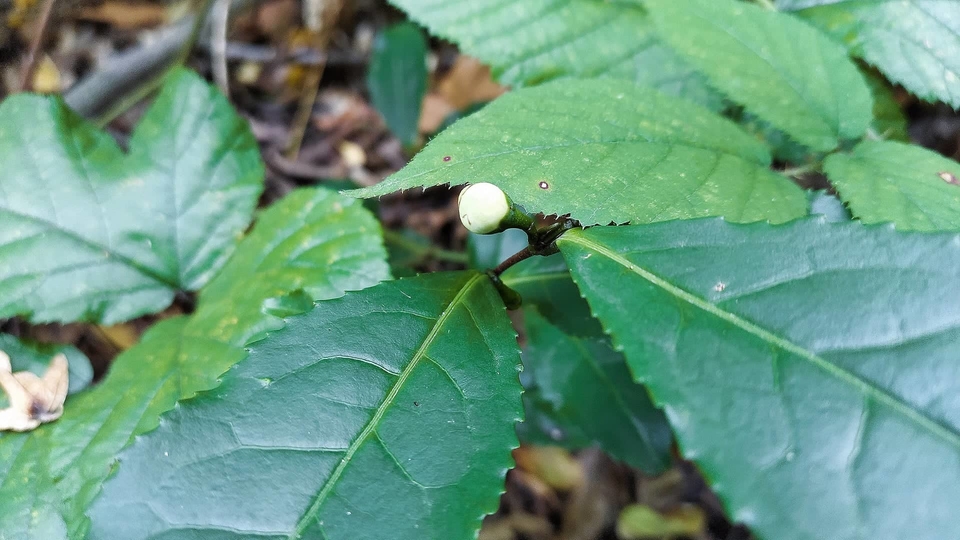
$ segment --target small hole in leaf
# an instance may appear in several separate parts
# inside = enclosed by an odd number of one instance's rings
[[[949,184],[960,185],[960,180],[953,174],[947,171],[943,171],[938,173],[938,175],[941,179]]]
[[[451,156],[444,156],[443,159],[444,162],[448,162],[452,160]]]
[[[549,189],[550,186],[549,185],[546,181],[540,181],[538,185],[540,189],[545,189],[543,190]]]

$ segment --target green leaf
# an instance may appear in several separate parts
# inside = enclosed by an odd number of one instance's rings
[[[120,473],[105,485],[103,496],[93,505],[91,540],[174,537],[188,528],[195,537],[244,537],[352,539],[368,538],[415,539],[474,539],[483,514],[495,511],[516,438],[512,426],[520,415],[519,358],[515,335],[498,294],[485,274],[464,272],[428,275],[384,284],[320,304],[311,312],[287,320],[286,327],[252,346],[249,358],[227,373],[218,389],[183,403],[164,419],[159,430],[137,440],[121,457]]]
[[[644,0],[661,33],[662,38],[709,78],[711,84],[733,100],[814,150],[827,151],[834,149],[842,139],[857,138],[865,133],[871,119],[872,100],[869,88],[843,48],[809,25],[790,16],[767,10],[753,4],[732,0]]]
[[[9,455],[8,463],[21,462],[29,469],[28,483],[42,485],[49,478],[62,514],[73,540],[83,539],[87,523],[84,513],[98,492],[118,453],[134,436],[155,429],[160,414],[173,408],[176,402],[217,386],[219,376],[246,355],[244,344],[283,324],[277,314],[296,310],[305,303],[275,299],[303,289],[319,300],[342,295],[345,290],[364,288],[388,276],[377,220],[356,201],[322,188],[297,190],[264,212],[248,237],[242,241],[236,253],[201,296],[197,311],[192,316],[167,319],[153,326],[137,345],[117,357],[103,383],[67,402],[62,419],[28,434],[0,437],[0,457]],[[33,464],[34,456],[24,456],[16,449],[23,437],[42,439],[32,446],[46,449],[51,457],[46,465]],[[20,523],[12,503],[0,507],[0,522]],[[25,497],[20,504],[35,504]]]
[[[0,438],[5,443],[0,445],[0,516],[4,527],[0,531],[0,540],[67,540],[67,527],[58,510],[59,498],[53,487],[53,481],[48,472],[46,441],[39,438],[17,435]]]
[[[715,109],[719,108],[722,99],[706,85],[700,75],[658,40],[650,20],[638,2],[598,2],[594,0],[524,0],[509,2],[498,0],[473,0],[469,2],[451,2],[444,0],[390,0],[436,35],[457,43],[461,51],[476,57],[492,66],[493,74],[501,83],[514,87],[531,86],[562,77],[592,78],[609,77],[626,80],[689,99]]]
[[[569,215],[585,224],[659,221],[721,214],[732,221],[785,221],[804,215],[807,206],[802,191],[787,179],[767,169],[771,159],[765,146],[729,121],[699,106],[621,81],[605,80],[566,80],[508,93],[434,138],[408,166],[374,187],[348,192],[354,196],[369,197],[415,187],[485,181],[498,185],[518,204],[531,212]]]
[[[910,140],[907,130],[907,120],[900,105],[895,98],[893,91],[888,82],[881,77],[870,72],[864,72],[865,79],[870,87],[874,99],[872,127],[880,137],[903,142],[909,142]]]
[[[559,253],[545,257],[532,257],[508,268],[501,276],[503,283],[521,295],[524,307],[533,306],[551,323],[566,333],[576,336],[599,337],[605,335],[599,323],[592,315],[589,307],[570,276],[565,260]]]
[[[261,215],[254,229],[221,272],[201,293],[195,320],[195,334],[212,337],[241,346],[253,340],[272,324],[263,312],[264,301],[301,290],[314,300],[334,298],[347,291],[363,289],[390,277],[379,221],[356,200],[323,188],[294,190]]]
[[[0,257],[9,262],[0,268],[0,318],[20,314],[36,322],[84,320],[109,324],[166,308],[177,290],[195,290],[205,284],[226,260],[243,230],[247,227],[263,185],[263,168],[256,142],[245,123],[222,95],[193,73],[179,69],[173,72],[129,141],[129,152],[124,154],[110,136],[78,117],[57,98],[22,94],[11,96],[0,107],[0,215]]]
[[[558,241],[573,274],[597,314],[625,354],[637,380],[646,384],[674,427],[685,454],[697,462],[727,506],[732,520],[746,523],[761,539],[949,538],[958,528],[955,502],[960,496],[960,408],[958,402],[957,352],[960,341],[960,237],[954,234],[911,234],[854,223],[828,223],[819,218],[778,226],[764,224],[734,225],[716,219],[572,231]]]
[[[559,443],[572,448],[581,448],[596,444],[613,456],[649,474],[659,474],[670,466],[672,435],[663,413],[652,404],[644,388],[634,383],[622,355],[618,353],[604,340],[593,338],[582,339],[568,336],[532,309],[523,311],[528,342],[523,354],[524,371],[529,371],[540,396],[551,406],[554,418],[561,429],[572,437]]]
[[[414,145],[418,139],[418,125],[422,103],[425,94],[428,74],[426,64],[427,44],[418,26],[408,23],[402,23],[388,28],[376,39],[367,78],[367,85],[373,105],[383,116],[390,131],[406,146]]]
[[[89,386],[93,377],[93,370],[89,360],[83,352],[71,345],[64,345],[42,344],[20,339],[8,334],[0,333],[0,350],[6,353],[10,358],[13,371],[29,371],[40,376],[46,371],[52,358],[58,353],[62,353],[66,356],[68,363],[69,383],[68,394],[73,394]],[[7,403],[5,396],[0,395],[0,407],[5,407]]]
[[[892,1],[862,0],[775,0],[778,8],[785,11],[796,11],[798,15],[849,45],[851,52],[877,67],[888,77],[923,99],[930,101],[940,100],[960,109],[960,11],[953,0],[914,0]]]
[[[849,206],[855,216],[865,223],[892,222],[901,230],[936,231],[960,230],[960,164],[919,146],[890,141],[864,141],[849,154],[835,154],[828,157],[825,163],[825,171],[842,198]]]

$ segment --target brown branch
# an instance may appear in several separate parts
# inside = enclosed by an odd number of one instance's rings
[[[492,270],[492,272],[495,276],[499,276],[506,270],[512,266],[526,259],[539,254],[534,251],[532,247],[529,246],[509,257]]]

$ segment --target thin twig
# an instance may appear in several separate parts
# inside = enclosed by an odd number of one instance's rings
[[[35,31],[34,37],[31,43],[27,58],[21,72],[20,91],[29,91],[32,87],[32,81],[38,58],[52,15],[55,0],[46,0],[43,7],[43,10],[38,21],[38,26]]]
[[[190,42],[199,19],[202,24],[204,16],[198,14],[186,16],[161,32],[156,41],[111,58],[104,66],[72,87],[64,97],[69,106],[86,118],[109,118],[118,101],[132,104],[144,97],[157,87],[166,71],[182,54],[184,44]],[[235,17],[247,11],[253,5],[253,0],[231,0],[230,16]],[[131,95],[140,99],[124,100]]]
[[[810,173],[819,171],[821,165],[814,163],[813,164],[809,164],[790,168],[786,168],[780,171],[781,174],[791,177],[795,177]]]
[[[192,21],[190,32],[186,40],[179,44],[175,61],[160,70],[154,75],[141,82],[132,90],[118,99],[102,114],[96,117],[95,123],[100,126],[107,125],[120,115],[145,98],[160,87],[166,76],[171,70],[184,64],[187,60],[203,29],[205,22],[210,11],[214,0],[201,0],[200,6]]]
[[[291,129],[291,136],[287,151],[287,157],[295,161],[300,150],[305,132],[313,111],[313,107],[319,91],[319,87],[326,64],[324,62],[310,68],[307,72],[300,96],[298,107]],[[340,12],[343,5],[343,0],[328,0],[320,14],[308,14],[308,26],[316,32],[316,38],[314,42],[318,49],[327,49]],[[308,2],[308,7],[316,4],[319,0]]]
[[[538,254],[531,246],[527,246],[522,250],[509,257],[492,270],[493,275],[499,276],[506,270],[512,266],[526,259]]]
[[[212,67],[214,78],[222,93],[229,98],[229,76],[226,56],[228,24],[229,20],[230,0],[215,0],[211,15],[211,45]]]

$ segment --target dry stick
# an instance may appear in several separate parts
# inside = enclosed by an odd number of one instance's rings
[[[286,156],[293,161],[297,159],[307,126],[312,115],[313,107],[319,91],[319,86],[326,63],[322,62],[308,70],[301,92],[298,107],[291,130],[291,137]],[[318,49],[327,48],[343,4],[343,0],[308,0],[306,8],[316,8],[316,4],[320,3],[324,6],[318,13],[307,14],[307,26],[317,33],[315,43]]]
[[[86,118],[98,118],[107,119],[118,109],[115,105],[118,101],[129,103],[138,101],[156,87],[162,79],[155,74],[163,75],[181,57],[185,44],[189,44],[196,39],[198,22],[203,22],[202,14],[186,16],[161,32],[157,40],[150,45],[141,47],[120,55],[109,62],[101,69],[82,80],[68,91],[64,97],[69,106]],[[253,0],[231,0],[230,16],[234,17],[244,12],[253,5]]]
[[[224,95],[229,98],[229,76],[226,57],[227,35],[229,20],[230,0],[215,0],[211,14],[211,44],[212,68],[215,81]]]
[[[52,14],[54,4],[56,0],[46,0],[43,7],[33,41],[31,43],[27,58],[22,70],[20,85],[20,91],[29,91],[32,87],[32,80],[37,61],[38,56],[43,43]]]

